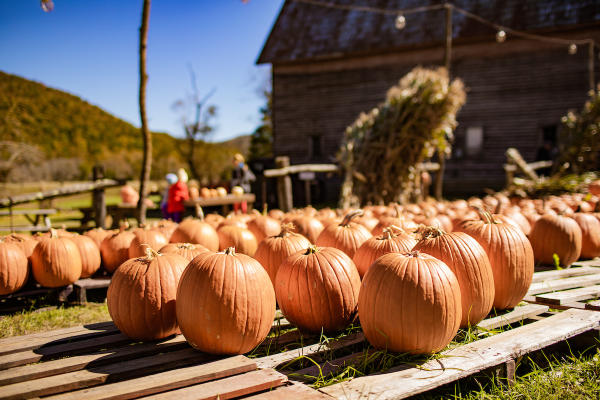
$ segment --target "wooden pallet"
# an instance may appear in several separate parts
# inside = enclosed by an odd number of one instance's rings
[[[553,270],[535,273],[531,286],[524,300],[530,303],[549,305],[552,308],[561,309],[574,308],[583,309],[600,310],[600,305],[597,300],[600,296],[600,259],[577,262],[570,268],[558,270]]]

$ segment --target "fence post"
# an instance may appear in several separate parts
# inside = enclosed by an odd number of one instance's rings
[[[106,209],[105,192],[104,188],[97,188],[93,190],[93,202],[92,206],[94,213],[95,224],[97,228],[105,228],[106,213]],[[93,168],[93,177],[94,183],[104,178],[104,169],[102,165],[95,165]]]
[[[293,207],[292,188],[291,179],[288,173],[277,178],[277,183],[278,203],[279,207],[282,211],[286,212],[290,211]],[[275,158],[276,168],[284,168],[290,166],[290,161],[288,156],[280,156]]]

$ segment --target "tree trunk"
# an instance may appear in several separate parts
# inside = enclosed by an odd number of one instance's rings
[[[146,203],[148,182],[150,177],[152,158],[152,139],[147,122],[146,109],[146,85],[148,77],[146,71],[146,55],[148,28],[150,13],[151,0],[144,0],[142,19],[140,30],[139,55],[139,73],[140,77],[139,96],[139,105],[141,121],[141,128],[143,139],[143,161],[140,180],[139,200],[137,206],[137,219],[139,224],[144,224],[146,219]]]

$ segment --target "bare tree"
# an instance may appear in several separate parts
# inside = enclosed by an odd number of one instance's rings
[[[141,25],[140,30],[139,55],[139,73],[140,77],[139,94],[139,103],[141,122],[141,128],[143,139],[143,157],[140,184],[139,198],[137,206],[137,219],[139,224],[145,223],[146,217],[146,203],[148,182],[150,177],[152,158],[152,137],[147,123],[146,108],[146,86],[148,76],[146,70],[146,56],[148,28],[150,14],[151,0],[144,0]]]
[[[174,103],[172,108],[181,114],[181,121],[186,139],[186,146],[180,150],[184,153],[187,164],[193,178],[200,179],[202,175],[196,165],[196,150],[199,139],[206,140],[214,128],[211,124],[211,120],[216,116],[217,110],[216,106],[206,104],[208,100],[215,92],[217,88],[214,88],[200,100],[194,71],[190,67],[190,76],[192,89],[193,93],[184,100],[179,100]],[[194,117],[190,120],[190,114]]]

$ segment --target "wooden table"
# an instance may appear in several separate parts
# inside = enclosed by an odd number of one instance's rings
[[[230,194],[223,197],[201,198],[184,202],[187,212],[185,213],[195,215],[195,207],[198,205],[202,207],[209,207],[222,206],[223,212],[225,214],[229,213],[230,205],[237,203],[240,203],[244,201],[248,202],[248,208],[251,209],[256,198],[254,194],[249,193],[238,196]]]
[[[119,221],[131,218],[135,218],[135,216],[137,205],[122,204],[120,205],[110,205],[106,206],[107,215],[112,217],[111,229],[118,228],[119,226]],[[94,207],[82,207],[78,209],[83,215],[80,221],[81,228],[87,228],[88,223],[94,220]],[[147,208],[146,215],[150,218],[161,218],[162,214],[160,209],[156,207],[152,208]]]
[[[11,231],[27,231],[32,232],[47,231],[52,227],[49,216],[57,213],[57,209],[20,209],[14,210],[10,209],[0,211],[0,216],[10,216],[11,218],[10,224],[7,228]],[[22,215],[33,225],[30,226],[14,226],[11,216]],[[43,225],[39,224],[43,221]],[[0,230],[4,230],[1,227]]]

